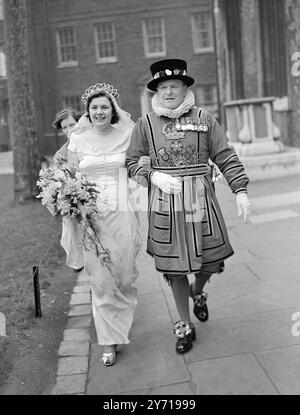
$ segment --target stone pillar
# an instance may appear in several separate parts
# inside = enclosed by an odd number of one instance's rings
[[[214,20],[215,42],[215,49],[216,62],[218,78],[218,90],[220,106],[220,113],[221,123],[224,124],[226,120],[224,108],[223,104],[229,99],[229,77],[225,74],[227,73],[226,56],[227,51],[226,32],[226,23],[224,13],[224,7],[225,5],[224,0],[213,0],[213,16]]]
[[[259,13],[257,0],[242,0],[240,8],[241,16],[241,26],[242,30],[241,33],[242,39],[243,71],[244,93],[244,98],[254,98],[262,96],[262,78],[260,41],[259,36],[260,36],[259,27]]]

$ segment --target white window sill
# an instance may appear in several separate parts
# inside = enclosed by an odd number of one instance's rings
[[[116,63],[118,61],[116,57],[110,57],[112,58],[108,58],[98,59],[96,62],[96,64],[101,64],[112,63]]]
[[[75,67],[79,66],[78,62],[72,61],[73,62],[69,61],[71,62],[62,63],[57,65],[57,68],[66,68]]]
[[[197,54],[213,53],[214,52],[214,48],[212,47],[206,47],[208,48],[194,49],[194,53]]]
[[[158,53],[154,53],[150,54],[151,53],[145,54],[145,56],[143,57],[148,58],[153,58],[162,57],[166,57],[166,52],[162,52]]]

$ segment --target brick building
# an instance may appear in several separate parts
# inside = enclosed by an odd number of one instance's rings
[[[206,105],[211,111],[217,111],[217,85],[214,46],[211,0],[122,0],[30,0],[31,13],[30,36],[35,102],[37,115],[41,154],[52,154],[63,142],[51,125],[56,111],[64,106],[72,106],[82,110],[80,99],[82,92],[90,85],[97,82],[111,83],[119,90],[121,106],[132,114],[133,121],[150,109],[150,94],[145,86],[150,77],[149,65],[155,61],[166,58],[181,58],[188,61],[188,71],[196,80],[193,89],[199,103]],[[3,105],[7,100],[5,93],[5,74],[0,74],[0,129],[1,117],[5,112]],[[4,41],[0,25],[0,71],[2,52],[4,61]],[[0,142],[3,150],[10,147],[11,137],[5,141],[1,135]],[[6,109],[6,121],[9,116]]]
[[[219,94],[223,118],[227,101],[236,104],[231,106],[232,114],[244,109],[243,102],[249,100],[249,107],[255,101],[261,101],[261,111],[256,104],[254,109],[253,122],[256,130],[254,134],[264,139],[267,131],[262,131],[264,127],[263,119],[267,116],[268,100],[273,100],[272,108],[275,125],[280,129],[280,139],[286,146],[295,147],[300,147],[300,125],[299,121],[300,111],[300,5],[298,0],[213,0],[213,7],[215,19],[215,27],[216,51],[219,86]],[[251,130],[251,118],[249,124],[246,118],[242,116],[241,123],[235,123],[233,127],[240,139],[245,140],[245,130]]]

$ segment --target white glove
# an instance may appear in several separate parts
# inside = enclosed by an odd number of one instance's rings
[[[151,160],[149,156],[142,156],[138,161],[138,166],[141,167],[145,166],[147,167],[151,167]]]
[[[163,192],[170,194],[177,194],[181,193],[182,188],[182,184],[181,181],[167,174],[159,172],[154,172],[151,177],[151,182],[155,185],[159,187]]]
[[[238,214],[238,216],[242,216],[243,214],[243,219],[246,224],[247,222],[247,220],[250,213],[250,204],[247,193],[238,193],[236,196],[236,202]]]

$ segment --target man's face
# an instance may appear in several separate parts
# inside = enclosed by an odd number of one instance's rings
[[[187,87],[183,81],[176,79],[169,80],[163,81],[159,83],[157,88],[158,98],[161,105],[166,108],[171,109],[175,109],[183,103],[186,93]]]

